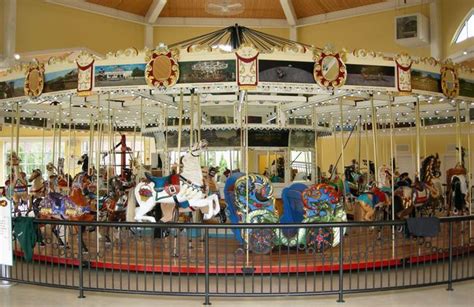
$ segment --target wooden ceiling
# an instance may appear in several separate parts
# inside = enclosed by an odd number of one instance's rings
[[[328,13],[382,2],[386,0],[291,0],[297,17],[300,18]],[[285,16],[279,0],[241,0],[244,3],[245,9],[243,13],[228,17],[245,18],[284,19]],[[214,15],[208,14],[205,10],[205,0],[168,0],[159,17],[217,17]],[[87,2],[132,13],[141,16],[145,16],[153,0],[85,0]]]

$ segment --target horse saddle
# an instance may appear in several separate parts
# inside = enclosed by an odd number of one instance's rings
[[[415,204],[422,204],[427,202],[428,200],[428,192],[426,188],[421,190],[420,190],[417,188],[415,188]]]
[[[164,177],[155,177],[148,173],[145,173],[146,178],[155,184],[154,188],[156,192],[160,192],[164,190],[166,193],[172,196],[178,194],[180,190],[180,176],[177,174],[172,175]]]

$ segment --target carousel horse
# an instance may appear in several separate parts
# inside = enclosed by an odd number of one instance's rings
[[[215,180],[215,177],[217,173],[217,168],[215,167],[211,167],[209,168],[204,168],[203,171],[203,175],[204,183],[207,189],[207,195],[216,194],[220,199],[219,194],[219,190],[217,184]],[[227,220],[227,216],[225,212],[225,207],[221,207],[221,208],[219,212],[216,217],[217,217],[220,223],[225,223]]]
[[[70,176],[69,174],[65,174],[64,171],[64,163],[65,159],[64,158],[60,158],[58,159],[57,176],[58,174],[57,181],[58,189],[60,193],[66,194],[69,192],[70,184],[73,180]]]
[[[457,164],[455,168],[452,168],[447,171],[447,197],[448,213],[452,213],[456,215],[461,215],[468,214],[469,198],[469,194],[467,182],[467,173],[465,168],[461,164]]]
[[[178,212],[191,212],[198,209],[202,211],[206,220],[211,218],[218,214],[220,210],[219,200],[216,194],[207,196],[204,191],[202,171],[200,165],[200,154],[207,145],[207,141],[200,141],[191,148],[182,158],[183,167],[179,174],[163,177],[153,177],[147,173],[146,176],[150,182],[139,182],[134,190],[136,200],[139,204],[139,208],[131,208],[131,204],[128,205],[129,209],[135,212],[135,221],[143,221],[156,222],[155,218],[150,216],[145,215],[154,208],[157,203],[161,204],[163,215],[160,222],[176,221]],[[163,210],[167,204],[172,206],[171,210]]]
[[[441,162],[438,154],[434,155],[430,155],[423,161],[420,176],[425,188],[426,188],[429,193],[428,199],[427,206],[421,208],[426,211],[425,213],[429,215],[435,215],[436,211],[443,212],[444,204],[444,199],[442,191],[442,186],[440,178],[441,174],[440,168]]]
[[[14,151],[12,154],[8,155],[7,167],[11,167],[11,171],[8,179],[5,183],[5,186],[8,187],[7,194],[12,201],[13,201],[14,211],[16,215],[21,215],[19,208],[21,204],[27,204],[29,200],[28,193],[28,185],[25,172],[20,171],[19,165],[21,161],[18,156]]]
[[[354,220],[359,221],[372,221],[380,219],[380,216],[375,213],[382,212],[390,206],[390,196],[381,189],[374,185],[374,186],[369,189],[369,191],[362,193],[358,196],[355,203],[356,203],[354,210]]]
[[[70,195],[65,196],[57,192],[48,192],[39,205],[39,217],[45,219],[73,220],[76,221],[92,221],[96,219],[96,215],[94,213],[94,206],[96,197],[93,193],[94,189],[93,183],[93,177],[86,171],[88,168],[87,159],[87,155],[83,155],[80,162],[83,163],[82,172],[78,173],[72,181]],[[60,245],[64,245],[64,241],[60,238],[58,229],[54,228],[53,233],[56,237]],[[89,251],[83,241],[83,251]],[[81,225],[81,232],[85,232],[85,227]],[[52,187],[51,190],[56,191],[58,187]],[[51,181],[50,183],[57,181]]]
[[[47,183],[42,176],[42,173],[40,169],[34,169],[31,174],[28,180],[32,184],[29,191],[30,199],[29,211],[33,210],[36,217],[39,215],[39,209],[41,200],[44,198],[48,189]]]

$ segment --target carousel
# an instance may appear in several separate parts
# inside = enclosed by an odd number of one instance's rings
[[[301,226],[270,229],[234,228],[211,238],[211,245],[227,247],[224,254],[237,259],[233,268],[212,263],[211,272],[239,272],[258,258],[261,272],[301,272],[333,270],[332,264],[325,262],[324,254],[338,252],[341,237],[354,241],[393,238],[368,253],[377,254],[378,266],[391,265],[409,256],[408,247],[394,239],[402,229],[373,229],[370,236],[354,228],[319,227],[318,223],[361,221],[403,220],[416,217],[439,217],[471,214],[471,107],[474,103],[474,72],[449,61],[381,53],[362,49],[348,51],[310,46],[237,25],[168,46],[161,44],[153,50],[132,48],[109,53],[102,59],[83,51],[76,59],[51,57],[47,63],[34,62],[14,67],[0,75],[0,100],[3,130],[10,132],[3,142],[4,189],[2,198],[11,205],[13,218],[26,217],[40,219],[115,222],[234,224],[297,224]],[[58,251],[73,264],[79,253],[87,256],[95,268],[128,267],[126,263],[106,254],[122,243],[117,238],[130,239],[149,236],[154,240],[170,240],[172,248],[157,250],[170,266],[146,264],[146,243],[137,251],[133,261],[136,270],[177,272],[180,246],[190,244],[188,238],[200,238],[200,229],[172,229],[149,234],[138,227],[130,227],[125,235],[107,227],[88,227],[84,222],[79,229],[67,230],[67,226],[42,226],[39,230],[44,236],[33,256],[55,263]],[[34,131],[41,144],[41,163],[31,163],[26,153],[30,137],[23,136],[21,131]],[[451,135],[453,158],[443,160],[437,151],[429,152],[438,135]],[[283,248],[289,251],[286,263],[273,263],[272,255]],[[433,250],[433,245],[422,246],[417,261],[422,262]],[[202,273],[203,257],[196,251],[194,271]],[[302,254],[313,262],[298,266]],[[400,155],[406,142],[412,154]],[[472,238],[471,227],[468,223],[464,236]],[[356,266],[365,261],[359,256]],[[20,245],[14,253],[23,253]],[[83,233],[79,244],[76,236]],[[446,243],[438,242],[441,250]]]

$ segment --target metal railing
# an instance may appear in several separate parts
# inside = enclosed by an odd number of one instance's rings
[[[408,235],[405,221],[325,223],[311,224],[169,224],[86,222],[34,220],[39,241],[34,248],[32,261],[25,261],[25,254],[18,241],[14,241],[14,264],[0,279],[8,281],[79,290],[80,299],[88,291],[116,292],[161,295],[203,296],[206,304],[210,303],[210,297],[225,296],[271,296],[276,295],[307,296],[332,294],[338,296],[338,301],[342,302],[345,294],[408,288],[444,284],[451,290],[453,282],[474,278],[474,239],[472,225],[474,216],[440,218],[440,232],[435,237],[425,238]],[[255,246],[263,246],[265,242],[276,242],[291,236],[298,244],[275,245],[264,253],[257,253]],[[248,238],[268,238],[254,241],[253,248],[235,239],[234,232],[239,232]],[[325,237],[331,243],[331,233],[339,235],[339,245],[333,246],[321,239]]]

